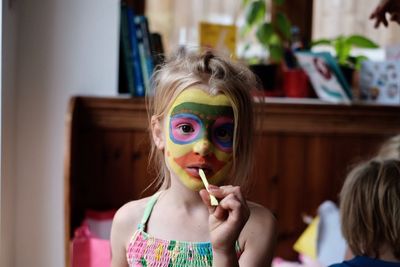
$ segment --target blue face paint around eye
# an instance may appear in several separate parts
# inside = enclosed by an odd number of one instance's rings
[[[213,127],[212,135],[213,143],[220,149],[225,152],[231,152],[233,147],[233,136],[234,126],[232,122],[226,122],[221,124],[216,122]]]
[[[204,132],[204,128],[202,120],[194,114],[186,113],[174,114],[170,119],[169,127],[170,131],[169,130],[170,139],[176,144],[180,144],[182,145],[191,143],[197,140],[202,136]]]
[[[220,116],[215,119],[200,119],[197,115],[190,113],[179,113],[174,115],[170,118],[169,129],[170,129],[169,134],[171,140],[176,144],[184,145],[192,143],[206,136],[212,143],[215,146],[219,149],[225,152],[231,152],[233,145],[233,133],[234,129],[233,118],[225,116]]]

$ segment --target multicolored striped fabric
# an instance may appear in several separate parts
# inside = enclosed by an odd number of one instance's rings
[[[160,192],[154,194],[146,206],[142,220],[137,229],[132,237],[127,250],[127,259],[130,267],[140,267],[144,266],[155,267],[212,267],[212,247],[210,242],[190,242],[158,239],[150,235],[144,231],[145,226]],[[236,251],[240,257],[240,249],[237,241],[236,243]]]

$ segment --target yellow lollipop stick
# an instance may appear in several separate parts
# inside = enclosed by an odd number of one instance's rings
[[[204,185],[206,189],[209,193],[210,197],[210,202],[212,206],[218,206],[218,200],[214,197],[216,196],[211,195],[211,193],[209,191],[208,186],[209,184],[206,178],[204,171],[201,169],[199,169],[199,174]]]

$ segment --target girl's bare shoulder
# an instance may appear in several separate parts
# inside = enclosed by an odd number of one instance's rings
[[[265,245],[269,247],[271,242],[273,243],[276,237],[276,220],[274,216],[270,210],[256,203],[247,201],[247,203],[250,210],[250,216],[242,232],[242,242],[248,243],[248,241],[257,240],[257,243],[265,243]]]
[[[247,202],[250,212],[250,216],[239,237],[239,244],[243,252],[240,259],[241,263],[247,266],[270,266],[277,237],[276,222],[274,217],[270,211],[261,205],[251,202]]]
[[[127,266],[125,256],[127,248],[132,237],[135,232],[144,212],[146,204],[150,198],[145,198],[143,199],[136,200],[127,203],[118,209],[113,219],[110,238],[112,254],[112,266]]]
[[[259,224],[265,228],[266,224],[267,225],[271,227],[274,227],[275,223],[275,218],[271,211],[263,206],[259,204],[252,202],[248,201],[247,203],[249,207],[250,211],[250,215],[248,223],[250,223],[250,225],[254,227],[255,226],[254,224],[258,225]]]
[[[131,201],[125,204],[117,210],[113,220],[113,227],[118,228],[123,231],[132,231],[139,224],[144,212],[145,207],[148,201],[149,201],[149,197],[144,198],[137,200]]]

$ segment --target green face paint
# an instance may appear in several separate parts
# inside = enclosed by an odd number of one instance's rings
[[[173,104],[168,115],[166,126],[166,131],[168,134],[166,145],[166,161],[172,174],[175,174],[185,185],[193,190],[199,190],[203,186],[198,173],[199,168],[203,169],[211,183],[217,184],[226,178],[227,172],[231,163],[233,140],[233,131],[234,127],[233,110],[227,97],[223,95],[211,96],[201,89],[190,88],[181,93],[177,98]]]

